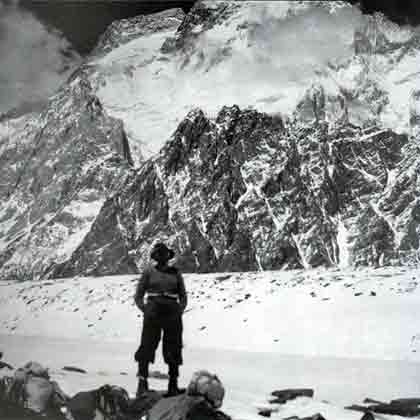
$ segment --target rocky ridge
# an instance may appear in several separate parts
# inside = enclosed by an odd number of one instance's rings
[[[1,196],[0,265],[3,277],[31,278],[45,274],[53,263],[65,259],[78,244],[96,216],[105,198],[121,181],[129,170],[132,161],[129,145],[121,122],[107,115],[97,97],[93,94],[89,81],[81,74],[55,94],[41,113],[35,112],[0,122],[0,160],[3,170],[1,176]]]
[[[324,2],[284,3],[280,11],[268,3],[262,11],[257,4],[199,1],[187,16],[177,9],[113,23],[103,36],[93,54],[42,110],[0,118],[0,161],[8,171],[3,171],[0,186],[3,204],[0,210],[0,268],[4,276],[27,272],[49,277],[88,274],[97,275],[138,272],[147,262],[148,249],[155,239],[165,240],[178,251],[178,263],[185,271],[264,270],[325,266],[417,264],[419,243],[418,132],[419,123],[417,73],[412,70],[419,55],[418,29],[394,26],[380,15],[368,16],[353,34],[352,55],[328,63],[305,81],[305,90],[291,113],[283,112],[282,98],[295,97],[294,88],[285,85],[284,93],[260,99],[239,97],[239,105],[219,106],[217,114],[198,107],[181,120],[178,115],[207,98],[188,94],[197,79],[216,77],[226,64],[237,59],[246,39],[247,48],[256,48],[268,12],[270,26],[288,19],[307,19],[315,10],[333,15],[353,8],[342,1],[326,8]],[[144,163],[143,146],[148,147],[148,135],[162,150]],[[179,124],[167,142],[170,127],[176,120]],[[156,82],[166,88],[155,92]],[[232,97],[217,98],[231,104]],[[158,110],[151,98],[159,98]],[[178,92],[174,76],[183,89]],[[190,86],[183,79],[191,77]],[[133,171],[133,161],[140,167]]]
[[[415,262],[418,257],[418,142],[414,139],[375,127],[367,130],[348,124],[333,128],[324,121],[300,124],[251,110],[241,110],[236,106],[223,108],[215,120],[210,119],[200,110],[193,110],[180,125],[157,157],[146,162],[133,177],[128,178],[123,188],[107,200],[86,238],[69,260],[54,270],[54,276],[113,274],[114,266],[121,270],[121,248],[130,258],[123,263],[125,272],[131,272],[134,265],[140,268],[148,263],[148,251],[153,242],[159,239],[167,242],[178,251],[177,264],[185,271],[216,271],[269,270],[323,266],[366,265],[374,266]]]

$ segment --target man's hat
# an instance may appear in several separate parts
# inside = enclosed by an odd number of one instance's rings
[[[171,249],[170,249],[163,243],[156,243],[153,247],[150,256],[153,260],[158,261],[166,260],[166,261],[171,259],[175,256],[175,252]]]

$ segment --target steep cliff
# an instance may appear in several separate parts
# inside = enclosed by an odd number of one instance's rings
[[[70,259],[54,272],[54,276],[69,276],[77,274],[105,274],[129,272],[148,263],[149,248],[155,240],[164,240],[177,250],[177,264],[187,271],[218,271],[263,270],[328,266],[370,265],[374,266],[414,262],[418,258],[419,194],[418,190],[419,158],[417,141],[386,129],[372,128],[367,130],[348,124],[331,127],[326,122],[305,124],[287,121],[253,110],[241,110],[236,106],[223,108],[215,119],[210,119],[200,110],[194,110],[183,120],[157,157],[146,162],[133,177],[128,178],[123,188],[107,200],[86,238]]]
[[[116,188],[129,171],[132,160],[127,138],[121,122],[107,115],[98,98],[93,94],[89,81],[81,74],[52,97],[42,112],[35,112],[15,118],[3,120],[0,124],[0,160],[2,168],[0,179],[0,194],[2,202],[0,210],[0,265],[3,277],[32,278],[46,273],[52,265],[67,258],[83,239],[108,194]]]
[[[198,1],[187,16],[178,9],[116,22],[106,31],[95,50],[55,96],[26,113],[16,112],[0,118],[0,161],[5,169],[0,177],[0,269],[4,275],[60,277],[81,274],[135,273],[147,263],[150,244],[160,238],[178,250],[177,263],[186,271],[260,270],[328,266],[418,264],[419,255],[419,86],[420,34],[418,28],[393,24],[381,15],[365,16],[357,8],[344,2],[258,2]]]

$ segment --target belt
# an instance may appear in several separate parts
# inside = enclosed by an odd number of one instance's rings
[[[177,294],[169,293],[157,293],[151,292],[153,293],[148,293],[147,297],[162,297],[166,298],[173,299],[177,300],[178,299],[178,295]]]

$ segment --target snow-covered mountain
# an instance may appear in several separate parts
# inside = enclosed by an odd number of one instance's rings
[[[121,31],[127,42],[112,51],[101,59],[93,60],[95,71],[91,77],[97,81],[99,97],[111,114],[123,119],[133,141],[144,145],[145,154],[156,152],[192,107],[199,107],[213,118],[223,106],[252,107],[263,112],[291,115],[311,85],[323,87],[327,107],[325,118],[331,123],[346,117],[354,124],[367,126],[375,124],[399,131],[409,132],[409,103],[418,88],[420,55],[419,51],[420,35],[418,28],[402,27],[392,23],[381,15],[365,16],[356,8],[344,2],[304,1],[280,2],[230,1],[199,1],[175,31],[164,24],[162,30],[138,30],[136,20],[126,22]],[[142,34],[132,40],[133,32]]]
[[[80,74],[51,99],[41,113],[33,112],[0,122],[0,161],[2,166],[0,195],[2,202],[0,209],[0,265],[8,277],[23,278],[43,275],[59,261],[66,261],[87,232],[106,198],[122,181],[132,162],[127,139],[121,121],[108,116],[92,90],[88,80]]]
[[[90,231],[69,260],[58,266],[53,275],[61,278],[79,274],[111,274],[124,263],[126,272],[131,272],[130,266],[143,267],[148,261],[148,249],[156,238],[163,239],[178,250],[177,264],[186,271],[218,271],[269,270],[285,268],[307,268],[316,266],[396,264],[414,259],[418,248],[418,237],[416,217],[416,172],[419,162],[418,145],[408,141],[407,137],[385,129],[362,130],[348,125],[329,131],[324,124],[284,126],[281,119],[251,110],[242,111],[237,107],[224,107],[215,120],[208,119],[200,110],[191,112],[181,124],[157,157],[147,161],[125,185],[105,203]]]
[[[103,36],[94,52],[43,110],[0,120],[0,159],[6,170],[1,173],[0,264],[4,277],[14,271],[17,277],[33,273],[54,276],[127,273],[134,272],[146,263],[149,245],[156,239],[164,239],[177,249],[182,268],[195,271],[293,268],[319,266],[410,264],[418,261],[420,215],[418,173],[420,28],[397,26],[380,15],[364,16],[357,8],[344,2],[258,2],[198,1],[188,15],[177,9],[114,23]]]

